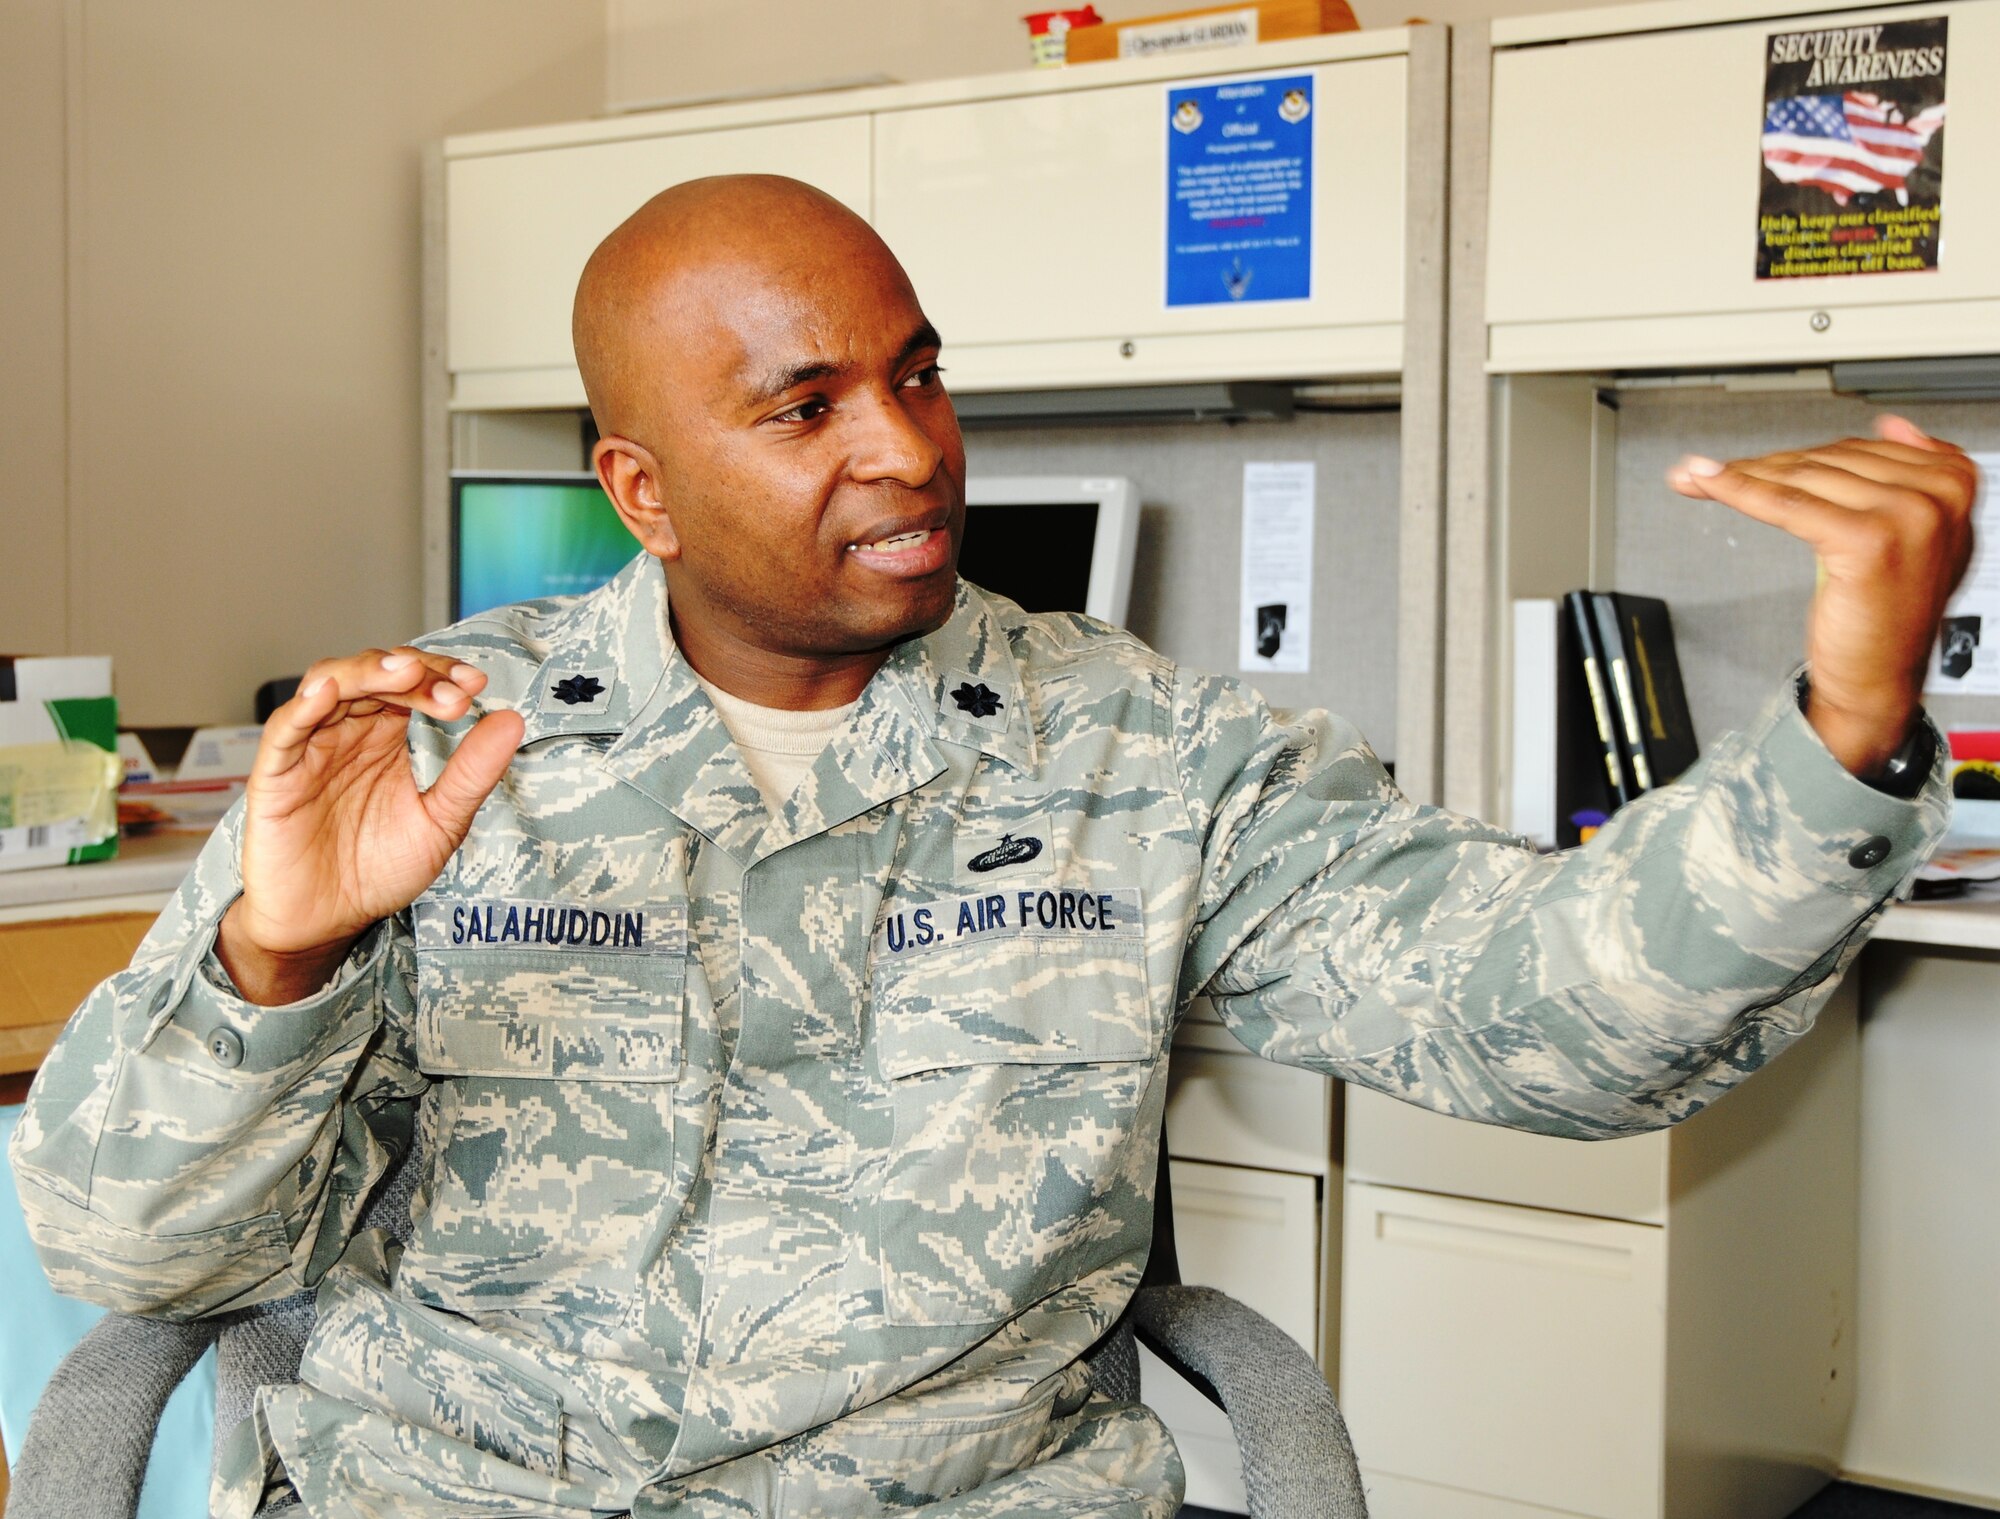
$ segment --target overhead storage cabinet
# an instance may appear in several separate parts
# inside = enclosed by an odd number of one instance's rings
[[[587,255],[604,234],[659,189],[698,176],[744,172],[782,173],[822,187],[871,219],[911,274],[917,293],[947,341],[951,388],[960,392],[1228,380],[1394,376],[1403,370],[1406,157],[1411,120],[1411,30],[1308,37],[1231,53],[1101,64],[1055,74],[1031,72],[697,109],[451,138],[444,145],[443,311],[452,409],[486,412],[582,405],[569,339],[570,296]],[[1312,235],[1309,297],[1166,304],[1169,108],[1176,88],[1311,75]],[[1431,139],[1442,140],[1442,41],[1432,36],[1417,116]]]
[[[1395,373],[1402,365],[1407,32],[1311,39],[1286,50],[1365,55],[1287,66],[1234,67],[1228,54],[1179,60],[1182,77],[1091,88],[1096,65],[1057,88],[1020,93],[881,112],[875,131],[875,224],[912,274],[916,289],[948,343],[953,387],[961,390],[1199,379]],[[1168,307],[1166,299],[1169,114],[1175,86],[1304,75],[1314,79],[1311,298]]]
[[[1502,372],[1771,364],[2000,350],[2000,101],[1985,78],[2000,50],[2000,7],[1981,2],[1791,13],[1763,1],[1711,0],[1703,4],[1643,4],[1494,22],[1487,303],[1489,368]],[[1766,53],[1772,34],[1907,21],[1948,17],[1941,257],[1937,270],[1758,280],[1756,270]]]
[[[869,213],[869,119],[863,114],[822,119],[688,129],[621,140],[548,145],[527,132],[457,140],[447,148],[446,186],[447,346],[455,407],[580,406],[584,400],[570,342],[571,300],[585,262],[599,241],[651,196],[677,183],[708,175],[747,172],[781,173],[817,185],[864,215]]]

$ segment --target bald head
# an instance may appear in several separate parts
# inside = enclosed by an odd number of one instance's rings
[[[729,175],[686,181],[654,196],[603,240],[585,266],[573,303],[573,341],[585,391],[600,433],[644,437],[671,354],[689,345],[713,343],[743,306],[793,298],[806,292],[829,267],[862,268],[870,278],[891,280],[907,291],[907,276],[867,222],[827,193],[793,179],[772,175]]]
[[[600,481],[636,540],[664,564],[674,636],[694,668],[735,694],[774,705],[833,705],[852,698],[895,641],[941,624],[954,607],[955,561],[963,523],[964,448],[939,364],[939,339],[901,266],[866,222],[828,195],[796,181],[768,175],[693,180],[654,197],[603,241],[587,264],[576,295],[572,324],[579,366],[600,436],[591,456]]]

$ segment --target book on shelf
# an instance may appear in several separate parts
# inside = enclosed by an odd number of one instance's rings
[[[1669,783],[1689,767],[1699,754],[1681,675],[1668,607],[1661,599],[1618,592],[1593,594],[1595,616],[1626,766],[1636,794]]]
[[[1543,849],[1574,846],[1580,840],[1582,828],[1610,813],[1612,802],[1574,625],[1561,601],[1533,598],[1513,603],[1512,753],[1510,770],[1511,826]]]
[[[1511,796],[1511,825],[1543,848],[1573,846],[1626,801],[1679,775],[1698,754],[1666,606],[1656,598],[1580,591],[1555,599],[1521,599],[1513,605]]]
[[[1612,810],[1628,801],[1638,793],[1628,758],[1618,735],[1605,648],[1602,643],[1592,592],[1581,590],[1567,593],[1564,598],[1565,614],[1573,629],[1576,657],[1580,660],[1593,726],[1608,781],[1608,795]]]

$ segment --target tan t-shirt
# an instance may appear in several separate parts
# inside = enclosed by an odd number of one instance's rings
[[[766,707],[740,699],[697,676],[739,749],[772,814],[781,810],[832,738],[847,724],[857,702],[829,709],[799,711]]]

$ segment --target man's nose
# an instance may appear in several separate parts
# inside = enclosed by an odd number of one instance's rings
[[[899,396],[891,395],[863,412],[853,447],[850,473],[858,482],[871,483],[889,481],[917,489],[931,482],[944,458],[944,448],[925,430],[919,418],[903,405]]]

